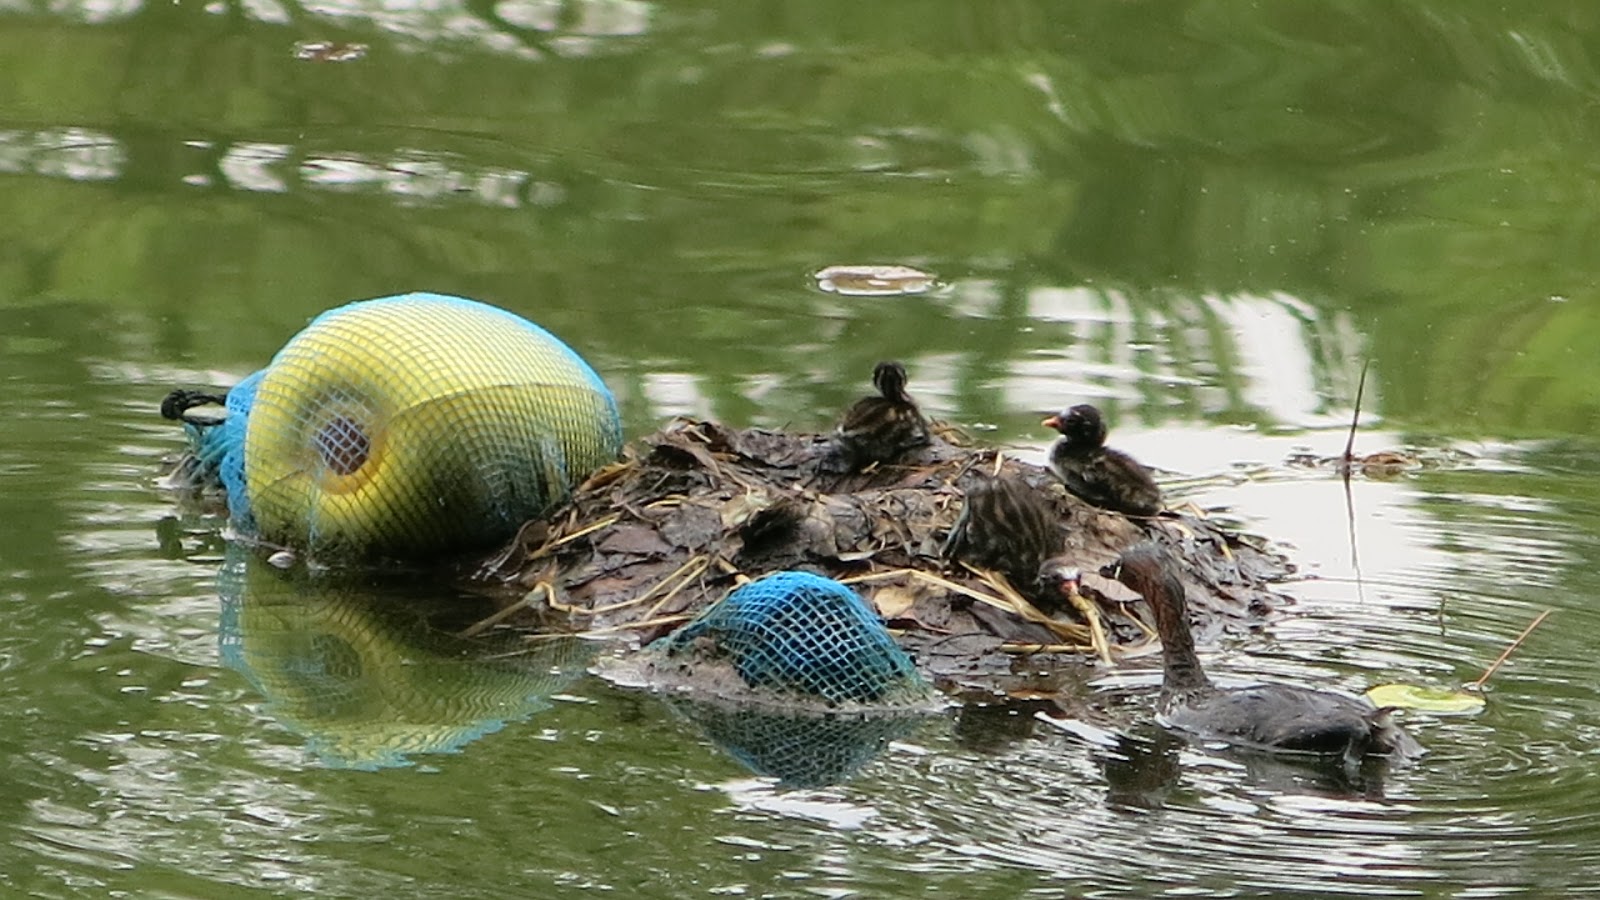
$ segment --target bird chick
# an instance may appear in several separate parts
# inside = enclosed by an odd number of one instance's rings
[[[1148,469],[1126,454],[1104,446],[1107,430],[1099,410],[1091,404],[1079,404],[1044,420],[1041,424],[1054,429],[1062,435],[1051,448],[1049,459],[1050,467],[1071,493],[1093,506],[1134,516],[1152,517],[1162,510],[1161,494]]]
[[[1019,478],[1003,476],[979,481],[967,490],[960,515],[945,542],[942,552],[947,559],[958,559],[977,567],[999,571],[1024,594],[1035,595],[1037,577],[1045,560],[1059,553],[1064,543],[1056,511],[1041,493]]]
[[[827,471],[839,473],[858,473],[872,465],[893,462],[908,451],[930,444],[931,439],[927,421],[906,391],[907,375],[902,363],[884,360],[874,368],[873,382],[880,395],[864,397],[850,407],[836,428],[822,467]]]

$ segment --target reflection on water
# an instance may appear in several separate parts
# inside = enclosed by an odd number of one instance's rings
[[[114,137],[77,128],[64,128],[51,130],[0,132],[0,173],[15,174],[31,174],[75,180],[100,180],[120,177],[126,160],[126,152]]]
[[[699,726],[707,738],[754,773],[776,779],[781,787],[816,788],[845,782],[885,750],[891,741],[906,736],[928,720],[927,712],[858,716],[835,714],[782,713],[729,707],[685,700],[672,703],[674,709]]]
[[[222,663],[244,675],[266,700],[266,709],[279,723],[305,737],[309,748],[330,765],[369,769],[408,764],[414,755],[457,751],[474,740],[550,707],[548,697],[566,688],[581,674],[593,647],[567,638],[498,648],[458,639],[429,625],[422,607],[408,607],[399,589],[341,584],[339,576],[292,577],[247,552],[232,547],[219,579],[222,604],[219,631]],[[437,611],[443,598],[434,595],[428,605]]]
[[[521,882],[536,896],[578,896],[600,882],[626,894],[627,872],[735,886],[794,876],[807,887],[878,897],[970,887],[971,896],[1151,894],[1177,886],[1201,894],[1429,893],[1471,883],[1491,895],[1530,887],[1579,890],[1600,880],[1590,779],[1597,733],[1587,598],[1600,587],[1579,564],[1589,549],[1583,476],[1545,445],[1485,445],[1472,460],[1390,481],[1353,481],[1360,569],[1351,562],[1343,485],[1328,471],[1283,468],[1198,493],[1204,503],[1223,498],[1256,531],[1294,538],[1296,559],[1325,577],[1286,586],[1299,602],[1262,631],[1200,648],[1218,676],[1279,678],[1355,691],[1382,680],[1453,686],[1473,678],[1540,607],[1557,605],[1557,615],[1490,684],[1489,710],[1472,720],[1408,716],[1405,723],[1431,754],[1373,784],[1343,784],[1321,772],[1173,743],[1151,728],[1155,658],[1127,660],[1081,697],[1072,728],[1048,727],[1026,707],[963,711],[956,723],[837,735],[789,721],[754,735],[728,719],[674,716],[658,703],[549,673],[550,660],[489,659],[442,634],[408,585],[294,579],[247,557],[224,560],[223,654],[249,681],[217,665],[216,523],[174,515],[168,500],[149,493],[156,455],[180,441],[151,423],[160,390],[103,379],[92,392],[70,389],[93,376],[35,367],[44,383],[0,403],[36,442],[74,448],[43,482],[15,447],[0,446],[0,476],[56,498],[50,535],[22,545],[43,564],[13,579],[21,628],[0,640],[15,662],[0,668],[0,688],[22,706],[64,711],[10,732],[17,778],[0,792],[0,825],[29,884],[55,885],[65,873],[138,892],[154,859],[181,859],[190,893],[269,878],[288,889],[433,891],[487,898]],[[1217,442],[1217,458],[1284,459],[1292,442],[1343,442],[1337,431],[1275,437],[1193,423],[1185,430],[1133,429],[1134,441]],[[16,333],[28,346],[73,347],[71,318],[40,316]],[[742,765],[780,781],[782,790],[729,778]],[[717,840],[688,858],[679,848],[685,829]],[[29,515],[27,493],[4,494],[13,521]],[[493,851],[534,841],[540,858]],[[139,374],[139,366],[94,366],[82,372]],[[492,740],[469,739],[503,721]],[[360,772],[404,761],[428,765]]]
[[[609,0],[155,4],[138,0],[0,2],[0,240],[0,592],[8,622],[0,638],[0,892],[22,895],[633,896],[755,895],[1032,897],[1257,896],[1563,897],[1600,894],[1595,557],[1600,534],[1596,179],[1600,38],[1591,1],[1352,4],[746,4]],[[784,741],[731,734],[729,751],[794,784],[779,790],[713,747],[724,732],[586,679],[556,690],[541,664],[485,659],[419,625],[411,588],[304,583],[247,567],[226,609],[237,672],[219,661],[216,522],[179,516],[148,488],[158,458],[180,442],[153,414],[168,387],[223,382],[255,369],[314,313],[343,301],[420,287],[477,295],[531,316],[586,352],[617,391],[634,435],[681,411],[747,424],[821,427],[864,390],[878,358],[903,357],[925,408],[1030,454],[1045,446],[1038,413],[1086,399],[1110,410],[1117,444],[1186,481],[1184,496],[1285,543],[1307,578],[1284,587],[1299,601],[1259,632],[1201,646],[1218,675],[1310,682],[1354,692],[1390,680],[1453,688],[1474,678],[1539,610],[1557,611],[1493,680],[1479,718],[1406,717],[1429,756],[1383,777],[1381,792],[1179,744],[1149,729],[1154,659],[1129,659],[1078,698],[1070,728],[1016,707],[839,745],[826,765],[781,763]],[[1360,450],[1417,443],[1465,451],[1391,482],[1356,478],[1349,498],[1330,471],[1283,467],[1292,453],[1337,454],[1361,357],[1375,360]],[[904,263],[938,276],[939,288],[915,297],[863,298],[818,292],[810,275],[835,263]],[[367,54],[339,65],[295,58],[300,41],[366,44]]]
[[[1377,801],[1383,799],[1385,781],[1392,762],[1380,757],[1367,758],[1356,765],[1346,765],[1344,760],[1302,755],[1271,753],[1221,746],[1195,748],[1211,758],[1190,757],[1190,773],[1203,771],[1207,766],[1238,767],[1253,790],[1289,795],[1302,794],[1336,799]],[[1106,751],[1103,760],[1107,802],[1114,805],[1150,809],[1161,808],[1179,783],[1184,771],[1181,752],[1188,744],[1178,736],[1158,730],[1120,735],[1114,749]]]
[[[258,22],[277,25],[289,24],[296,14],[312,17],[329,25],[348,27],[371,25],[421,46],[467,43],[484,50],[537,60],[542,51],[578,56],[594,53],[599,39],[638,35],[647,30],[653,4],[638,0],[498,0],[488,15],[467,2],[379,2],[375,0],[311,0],[301,3],[272,0],[245,0],[236,6],[219,0],[212,0],[203,7],[211,15],[238,13]],[[51,0],[47,9],[54,15],[87,23],[104,23],[132,17],[148,10],[146,0]]]

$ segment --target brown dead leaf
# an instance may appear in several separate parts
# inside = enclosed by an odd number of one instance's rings
[[[724,528],[731,530],[741,527],[754,516],[771,507],[774,502],[772,494],[763,490],[752,490],[736,494],[721,505],[719,513]]]
[[[916,603],[917,593],[908,587],[896,585],[890,585],[878,589],[873,594],[871,599],[880,616],[886,619],[894,619],[902,617]]]
[[[675,431],[667,431],[658,434],[652,441],[654,449],[652,457],[664,461],[676,457],[678,461],[687,463],[690,459],[719,479],[722,475],[721,470],[716,460],[703,443],[687,439],[683,432]]]
[[[674,551],[674,546],[663,538],[660,531],[647,525],[629,523],[614,526],[598,545],[600,552],[608,554],[625,554],[641,556],[663,556]]]

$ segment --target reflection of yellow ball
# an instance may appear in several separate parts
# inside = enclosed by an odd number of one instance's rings
[[[266,369],[249,412],[244,457],[246,490],[257,530],[262,539],[326,553],[415,555],[459,549],[503,538],[565,496],[573,484],[617,456],[622,438],[613,398],[593,370],[564,343],[524,319],[482,303],[430,294],[412,294],[350,304],[323,314],[285,346]]]
[[[220,584],[224,605],[220,626],[223,662],[246,677],[266,701],[265,711],[287,728],[306,737],[309,748],[331,765],[368,769],[407,763],[412,754],[448,752],[548,707],[548,698],[582,674],[592,645],[571,638],[542,641],[507,655],[507,645],[461,639],[430,629],[418,611],[437,607],[406,604],[421,599],[401,585],[357,586],[346,579],[289,577],[257,557],[230,554]]]

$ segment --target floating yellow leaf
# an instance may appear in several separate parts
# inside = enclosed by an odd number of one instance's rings
[[[1484,708],[1486,701],[1480,694],[1407,684],[1386,684],[1372,687],[1365,694],[1376,706],[1410,709],[1443,714],[1458,713],[1476,713]]]

